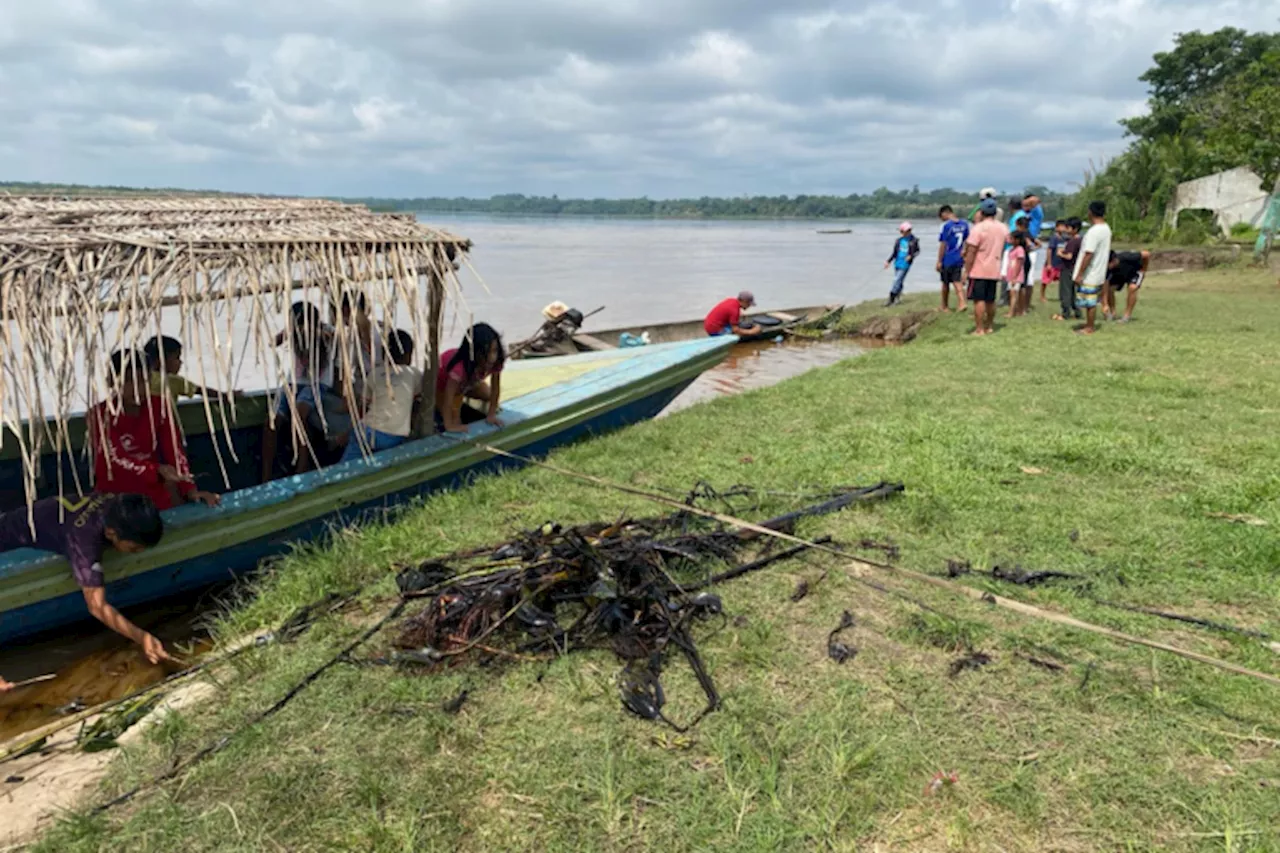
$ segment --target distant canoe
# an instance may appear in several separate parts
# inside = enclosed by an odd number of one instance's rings
[[[831,229],[829,230],[817,230],[818,234],[828,235],[851,234],[853,229]]]

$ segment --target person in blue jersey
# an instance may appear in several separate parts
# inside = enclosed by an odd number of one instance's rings
[[[939,237],[938,257],[936,268],[940,275],[941,285],[941,312],[950,312],[949,302],[950,292],[954,287],[957,296],[959,312],[964,312],[967,308],[962,282],[964,246],[970,232],[969,223],[957,216],[950,205],[945,205],[940,208],[939,217],[942,222]]]
[[[901,302],[906,276],[920,251],[919,242],[912,232],[911,222],[902,222],[899,227],[899,235],[894,244],[890,254],[884,265],[885,270],[893,265],[895,272],[891,293],[884,307],[889,307]]]

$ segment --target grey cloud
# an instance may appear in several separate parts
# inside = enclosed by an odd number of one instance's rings
[[[322,194],[480,194],[515,191],[595,196],[852,192],[887,185],[1066,184],[1089,162],[1124,146],[1116,120],[1142,103],[1140,74],[1178,30],[1224,26],[1275,27],[1276,0],[1230,0],[1211,5],[1185,0],[793,0],[373,0],[44,0],[0,7],[0,144],[11,179],[77,180]]]

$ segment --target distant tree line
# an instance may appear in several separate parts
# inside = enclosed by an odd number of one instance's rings
[[[867,194],[833,195],[760,196],[724,198],[709,197],[661,200],[642,198],[620,199],[562,199],[557,196],[496,195],[489,198],[435,197],[405,198],[347,198],[343,201],[365,204],[376,210],[513,215],[556,215],[667,218],[708,218],[927,219],[935,217],[941,205],[950,204],[965,216],[977,202],[977,192],[949,188],[922,190],[917,186],[907,190],[892,190],[883,187]],[[1036,193],[1050,212],[1066,208],[1067,196],[1040,186],[1002,193],[1001,199],[1013,194]]]

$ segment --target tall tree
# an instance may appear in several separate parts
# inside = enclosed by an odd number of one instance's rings
[[[1179,133],[1197,100],[1211,95],[1270,51],[1280,50],[1280,33],[1249,33],[1241,29],[1227,27],[1212,33],[1190,32],[1177,35],[1174,49],[1154,55],[1154,65],[1138,79],[1149,84],[1149,115],[1123,120],[1122,125],[1133,135],[1148,139]]]

